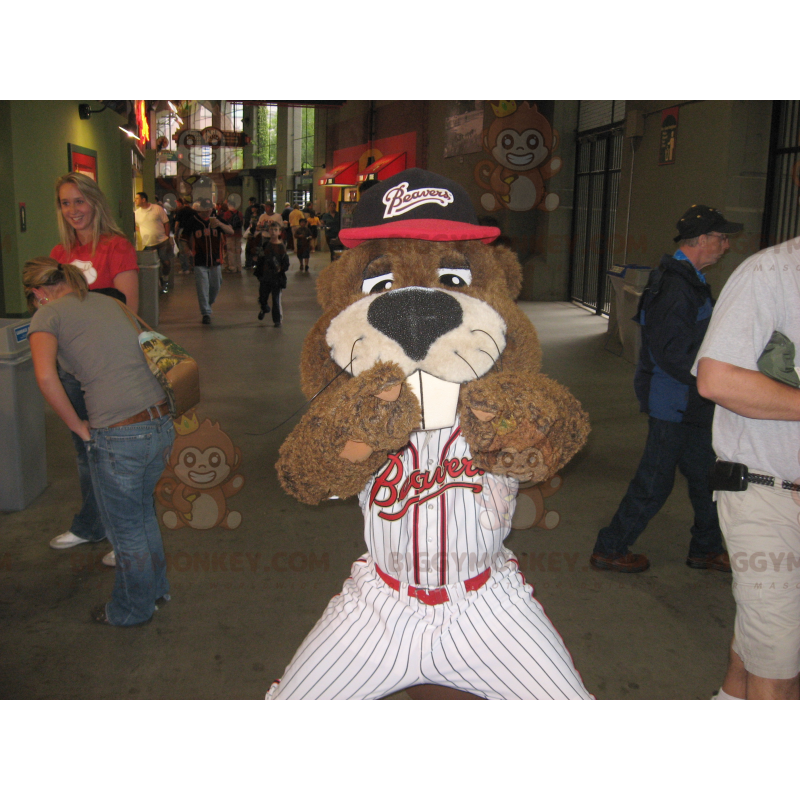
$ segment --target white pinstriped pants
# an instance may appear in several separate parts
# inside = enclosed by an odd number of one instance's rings
[[[511,552],[504,548],[499,558],[500,566],[478,591],[466,592],[461,584],[447,586],[452,601],[432,607],[408,596],[404,584],[398,592],[388,587],[376,573],[369,554],[355,562],[340,594],[334,597],[289,664],[281,680],[272,684],[266,699],[376,699],[423,682],[453,687],[489,699],[591,699],[563,642],[523,579]]]

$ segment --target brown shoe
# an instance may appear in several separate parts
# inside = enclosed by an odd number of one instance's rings
[[[729,556],[727,552],[706,554],[702,556],[690,556],[686,561],[686,565],[695,569],[709,569],[727,573],[732,572]]]
[[[645,571],[649,568],[650,563],[646,556],[642,554],[629,553],[624,555],[618,554],[606,555],[599,553],[593,553],[590,559],[591,565],[599,569],[608,570],[626,573],[636,573]]]

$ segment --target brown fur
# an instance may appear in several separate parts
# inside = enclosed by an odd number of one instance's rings
[[[392,272],[394,289],[417,286],[440,288],[437,268],[469,265],[472,272],[472,285],[453,290],[481,300],[500,314],[507,326],[506,347],[488,374],[462,385],[459,403],[460,423],[477,466],[489,471],[511,475],[521,480],[543,481],[555,474],[583,445],[589,430],[588,419],[575,398],[563,387],[540,373],[541,353],[535,328],[514,302],[522,283],[521,267],[512,252],[503,247],[492,248],[479,242],[432,242],[416,240],[374,240],[351,250],[325,269],[318,280],[318,299],[324,313],[305,339],[301,360],[302,391],[310,398],[321,392],[281,448],[277,467],[281,483],[288,492],[304,502],[315,504],[331,496],[346,497],[361,491],[372,474],[385,462],[387,453],[402,448],[420,419],[420,404],[404,382],[405,376],[396,364],[380,362],[353,378],[332,361],[325,338],[329,325],[341,311],[364,297],[361,286],[365,277]],[[353,464],[341,455],[348,442],[365,443],[373,454],[364,460]],[[375,396],[403,381],[399,397],[393,403]],[[481,422],[471,409],[481,412]]]

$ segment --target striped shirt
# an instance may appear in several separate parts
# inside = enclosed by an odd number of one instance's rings
[[[470,450],[457,421],[454,427],[412,433],[408,444],[398,452],[390,454],[387,462],[371,479],[359,497],[365,520],[365,538],[370,553],[379,569],[404,583],[425,587],[433,587],[460,582],[477,575],[493,565],[509,532],[519,484],[515,479],[486,472],[474,466]]]

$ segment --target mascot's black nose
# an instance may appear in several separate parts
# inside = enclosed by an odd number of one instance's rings
[[[368,322],[375,328],[398,343],[408,357],[419,362],[425,358],[432,344],[447,332],[456,328],[461,324],[463,317],[462,307],[453,296],[434,289],[411,287],[388,292],[378,297],[370,306],[368,312]]]

